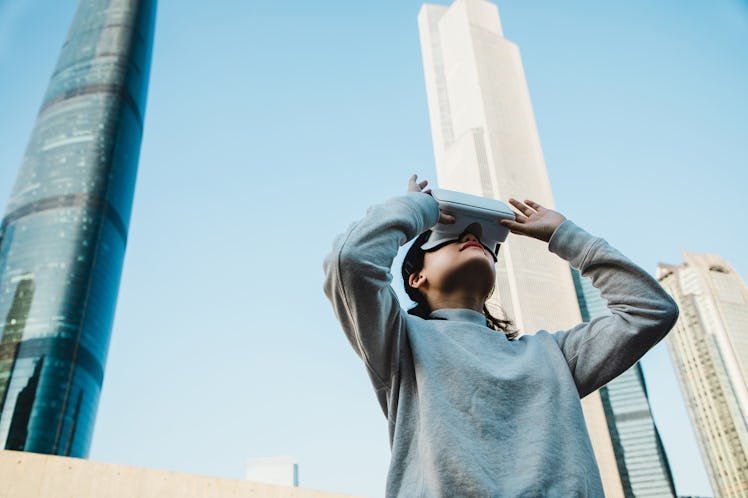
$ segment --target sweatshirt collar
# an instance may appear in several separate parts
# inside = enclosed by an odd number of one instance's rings
[[[454,321],[459,321],[473,323],[484,326],[487,324],[485,316],[480,312],[474,310],[459,308],[448,309],[440,309],[433,312],[429,315],[430,318]]]

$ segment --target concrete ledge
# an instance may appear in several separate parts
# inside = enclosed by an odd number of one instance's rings
[[[200,497],[227,498],[353,498],[348,495],[246,481],[218,478],[161,470],[103,463],[80,459],[4,450],[0,452],[0,498],[196,498]]]

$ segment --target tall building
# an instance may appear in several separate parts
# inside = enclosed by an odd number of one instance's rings
[[[256,482],[297,487],[299,486],[299,467],[297,462],[290,458],[284,457],[272,457],[268,458],[260,458],[250,459],[247,466],[247,480]]]
[[[0,227],[0,321],[0,383],[0,448],[83,457],[88,454],[103,377],[125,249],[142,134],[156,7],[156,0],[81,0],[44,98]]]
[[[637,362],[634,366],[600,389],[600,393],[612,442],[624,493],[627,498],[676,498],[675,488],[666,454],[652,416],[641,364]],[[587,322],[597,317],[610,313],[600,291],[593,286],[590,278],[581,276],[579,270],[571,269],[583,320]]]
[[[457,0],[448,7],[427,4],[422,7],[418,19],[437,174],[439,186],[485,197],[505,200],[510,197],[532,199],[549,208],[555,207],[518,48],[503,36],[497,6],[485,0]],[[495,292],[489,307],[500,307],[515,323],[520,331],[555,330],[570,328],[582,321],[568,264],[548,251],[546,244],[524,237],[509,237],[499,254]],[[623,497],[623,491],[599,392],[594,392],[582,400],[586,420],[607,497]]]
[[[712,487],[716,495],[723,498],[748,496],[748,289],[738,274],[718,255],[683,252],[685,263],[678,265],[659,264],[657,271],[658,280],[679,305],[681,314],[675,326],[666,339],[669,351]]]

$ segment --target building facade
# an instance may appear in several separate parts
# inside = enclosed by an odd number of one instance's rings
[[[259,482],[221,478],[148,468],[112,464],[67,457],[0,450],[0,498],[57,498],[64,497],[87,498],[238,498],[355,498],[353,495]]]
[[[669,351],[712,487],[716,495],[723,498],[748,496],[748,289],[739,275],[718,255],[683,252],[684,263],[677,265],[659,264],[657,271],[658,280],[677,302],[681,313],[675,326],[666,339]]]
[[[81,0],[47,89],[0,228],[0,448],[83,457],[88,454],[101,387],[125,249],[142,133],[156,9],[156,0]]]
[[[623,488],[626,498],[676,498],[675,488],[667,457],[652,415],[641,365],[638,361],[634,366],[600,389],[600,393]],[[606,302],[588,277],[582,277],[579,271],[572,268],[572,274],[583,320],[588,321],[609,313]]]
[[[497,7],[486,0],[458,0],[447,6],[425,4],[421,10],[418,19],[437,174],[439,187],[502,200],[512,197],[523,199],[530,198],[549,208],[555,207],[519,52],[516,45],[504,38]],[[548,251],[546,244],[529,238],[510,236],[502,246],[496,266],[497,276],[494,294],[488,306],[499,315],[509,316],[521,332],[567,329],[582,321],[568,264]],[[585,417],[600,471],[606,496],[610,498],[624,496],[611,441],[599,392],[594,392],[582,400]]]
[[[249,460],[246,474],[247,480],[258,482],[296,487],[299,487],[299,466],[297,461],[287,457],[269,457],[267,458],[254,458]]]

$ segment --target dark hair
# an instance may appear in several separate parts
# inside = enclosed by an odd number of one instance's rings
[[[409,249],[404,259],[401,270],[405,291],[410,298],[417,304],[408,310],[409,314],[425,319],[429,318],[431,310],[425,295],[421,291],[409,285],[409,276],[414,273],[419,271],[423,268],[425,251],[420,247],[427,241],[432,231],[428,230],[417,237]],[[515,339],[518,335],[518,331],[514,328],[512,320],[506,319],[500,319],[493,316],[484,303],[482,312],[486,319],[487,326],[493,330],[503,332],[509,340]]]

